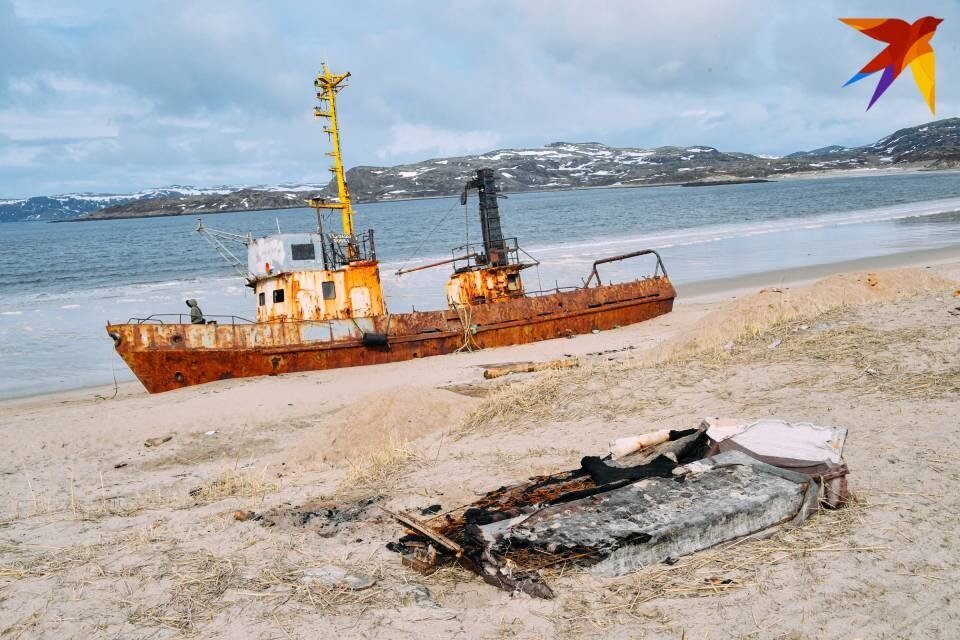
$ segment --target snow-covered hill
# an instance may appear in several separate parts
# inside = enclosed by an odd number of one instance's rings
[[[514,192],[612,186],[650,186],[666,184],[720,184],[748,180],[761,180],[799,172],[908,166],[939,168],[960,167],[960,118],[952,118],[903,129],[863,147],[829,146],[780,157],[721,151],[709,146],[638,148],[611,147],[597,142],[572,143],[556,142],[537,149],[503,149],[477,155],[435,159],[391,167],[358,166],[347,171],[347,180],[356,202],[366,202],[459,194],[464,184],[480,167],[492,167],[497,171],[501,191]],[[298,207],[312,194],[331,196],[336,192],[332,184],[283,184],[252,186],[225,186],[206,188],[175,186],[129,194],[72,194],[0,201],[0,221],[69,219],[81,216],[97,219],[188,214]]]

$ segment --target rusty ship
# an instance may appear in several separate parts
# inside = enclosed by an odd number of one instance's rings
[[[557,338],[636,323],[670,312],[676,294],[657,251],[649,249],[598,259],[581,285],[541,291],[525,290],[521,272],[538,263],[518,246],[516,238],[503,237],[494,170],[481,168],[464,186],[461,203],[475,190],[478,196],[482,241],[455,248],[452,258],[406,271],[453,265],[446,287],[447,309],[390,314],[383,294],[373,230],[358,233],[354,228],[354,212],[341,160],[336,98],[350,74],[333,74],[324,64],[315,82],[318,105],[313,114],[326,121],[323,131],[329,136],[337,201],[314,197],[307,202],[317,213],[316,233],[277,233],[260,239],[208,229],[201,222],[196,229],[243,275],[254,294],[256,321],[230,316],[157,314],[105,327],[119,354],[150,394],[219,380],[384,363]],[[653,263],[652,273],[628,282],[603,284],[598,269],[603,264],[644,256]],[[342,227],[338,233],[324,231],[324,217],[339,212]],[[246,248],[245,262],[229,249],[231,240]]]

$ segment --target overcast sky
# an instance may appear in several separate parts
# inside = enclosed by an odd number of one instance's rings
[[[326,140],[313,116],[313,78],[322,59],[354,76],[340,99],[345,164],[386,165],[508,147],[540,146],[553,141],[598,141],[617,146],[710,145],[722,150],[780,154],[832,144],[863,145],[896,129],[933,120],[908,70],[869,112],[864,112],[877,80],[871,78],[844,89],[840,86],[883,47],[839,22],[837,17],[897,17],[910,21],[928,14],[946,19],[932,41],[937,57],[937,118],[957,116],[960,105],[960,2],[808,1],[585,0],[447,1],[183,2],[0,0],[0,198],[83,191],[119,192],[173,184],[195,185],[327,182]]]

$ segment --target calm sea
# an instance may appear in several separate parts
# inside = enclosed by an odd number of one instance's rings
[[[960,173],[916,173],[912,174],[803,180],[698,188],[673,187],[599,190],[511,195],[501,201],[505,235],[518,237],[521,245],[542,264],[524,273],[528,289],[579,284],[595,258],[650,247],[660,250],[672,279],[681,284],[758,272],[960,244]],[[185,311],[184,299],[196,297],[205,313],[254,316],[254,302],[242,279],[194,232],[197,218],[156,218],[88,223],[0,223],[0,269],[5,274],[0,321],[0,397],[24,395],[133,378],[103,331],[106,321],[124,321],[134,316]],[[359,205],[357,228],[374,228],[390,311],[444,307],[443,284],[449,270],[443,267],[398,278],[392,274],[401,265],[414,266],[450,256],[451,247],[480,238],[475,197],[463,208],[454,198]],[[206,215],[204,225],[241,234],[265,235],[277,231],[307,231],[316,227],[312,209]],[[642,260],[611,265],[600,272],[606,281],[629,279],[650,269]]]

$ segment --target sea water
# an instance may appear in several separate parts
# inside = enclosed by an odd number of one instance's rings
[[[692,188],[675,187],[606,189],[508,195],[500,201],[505,236],[514,237],[540,265],[522,272],[528,291],[581,284],[595,259],[646,248],[657,248],[673,281],[680,285],[707,280],[960,244],[960,172],[933,172],[876,176],[786,180],[780,182]],[[243,279],[196,232],[196,216],[53,224],[32,222],[0,224],[0,272],[3,276],[0,316],[0,397],[25,395],[132,379],[132,375],[115,353],[103,325],[158,313],[186,313],[185,298],[197,298],[204,313],[255,317],[255,302]],[[456,197],[359,205],[355,221],[358,229],[374,228],[385,294],[390,312],[444,308],[443,284],[450,271],[448,265],[397,277],[394,271],[449,257],[454,246],[480,241],[476,197],[463,208]],[[314,230],[317,222],[311,209],[204,215],[204,225],[238,234]],[[648,257],[601,266],[600,273],[604,283],[628,280],[651,272],[654,262]],[[231,247],[245,263],[243,246]],[[330,218],[328,231],[340,223]]]

